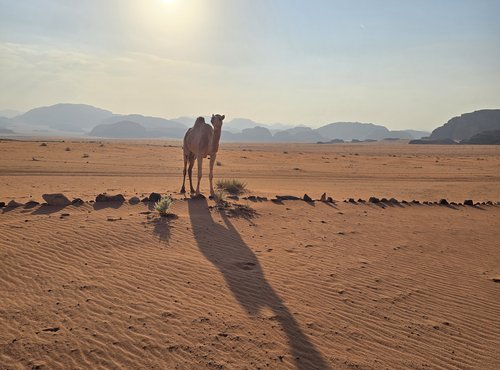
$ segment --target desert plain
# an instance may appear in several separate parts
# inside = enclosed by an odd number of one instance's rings
[[[235,178],[247,183],[247,192],[224,209],[217,209],[212,199],[191,199],[178,193],[182,180],[182,154],[180,141],[123,141],[45,140],[0,141],[0,201],[16,200],[23,206],[0,209],[0,368],[5,369],[146,369],[335,369],[339,368],[382,369],[500,369],[500,205],[500,146],[467,146],[411,145],[399,142],[319,145],[315,144],[221,144],[214,179]],[[173,196],[172,217],[160,217],[149,202],[91,203],[101,193],[143,198],[153,192]],[[61,207],[27,204],[30,200],[42,203],[44,193],[64,193],[69,199],[80,198],[85,203]],[[277,195],[302,196],[306,193],[316,201],[289,200],[271,201]],[[201,191],[208,195],[208,161],[205,162]],[[371,197],[398,199],[398,203],[369,203]],[[334,203],[317,201],[324,192],[334,199]],[[480,203],[469,207],[462,204],[468,198]],[[252,195],[269,199],[260,201],[242,199]],[[445,198],[449,204],[434,204]]]

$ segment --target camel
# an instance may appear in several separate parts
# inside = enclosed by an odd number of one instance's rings
[[[226,115],[213,114],[211,120],[212,127],[205,123],[204,117],[197,118],[193,127],[188,129],[185,135],[183,143],[184,171],[183,169],[183,183],[180,192],[185,194],[185,184],[187,163],[189,162],[188,170],[191,194],[200,195],[200,183],[202,175],[202,165],[203,159],[210,155],[210,170],[209,174],[210,188],[210,194],[214,196],[213,181],[213,169],[219,147],[222,125]],[[192,180],[192,169],[197,158],[198,175],[196,192],[193,187]]]

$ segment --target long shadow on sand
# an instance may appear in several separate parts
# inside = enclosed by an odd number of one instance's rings
[[[217,224],[212,218],[206,200],[202,199],[193,199],[188,201],[188,208],[194,234],[198,247],[203,254],[222,274],[233,295],[245,311],[254,317],[262,308],[268,308],[272,311],[287,337],[290,350],[293,356],[293,360],[297,369],[328,369],[329,367],[313,344],[309,340],[283,301],[267,281],[256,255],[245,243],[236,229],[225,215],[221,213],[225,225]]]

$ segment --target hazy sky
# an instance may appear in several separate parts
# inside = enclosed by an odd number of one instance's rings
[[[336,121],[358,121],[382,124],[392,129],[414,128],[431,130],[457,114],[484,108],[500,108],[500,0],[176,0],[0,0],[0,109],[27,110],[37,106],[66,102],[90,104],[120,113],[138,113],[169,118],[224,112],[228,118],[247,117],[263,123],[283,122],[316,126]]]

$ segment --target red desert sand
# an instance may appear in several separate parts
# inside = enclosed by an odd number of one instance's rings
[[[248,195],[267,197],[269,201],[231,200],[225,209],[217,209],[213,200],[184,198],[179,192],[182,181],[182,152],[180,142],[58,141],[0,141],[0,202],[41,202],[44,193],[64,193],[69,199],[82,198],[85,203],[63,207],[32,204],[0,209],[0,369],[114,368],[131,369],[250,369],[423,368],[500,369],[500,205],[500,146],[423,146],[389,143],[325,145],[221,144],[214,179],[237,178],[247,183]],[[152,203],[90,203],[101,193],[143,197],[154,191],[175,198],[170,217],[159,217]],[[271,201],[277,195],[308,195],[317,200],[325,191],[335,202],[291,200]],[[362,203],[372,197],[398,199],[399,203]],[[208,196],[207,160],[201,190]],[[467,199],[492,204],[461,205]],[[422,204],[446,199],[449,204]]]

